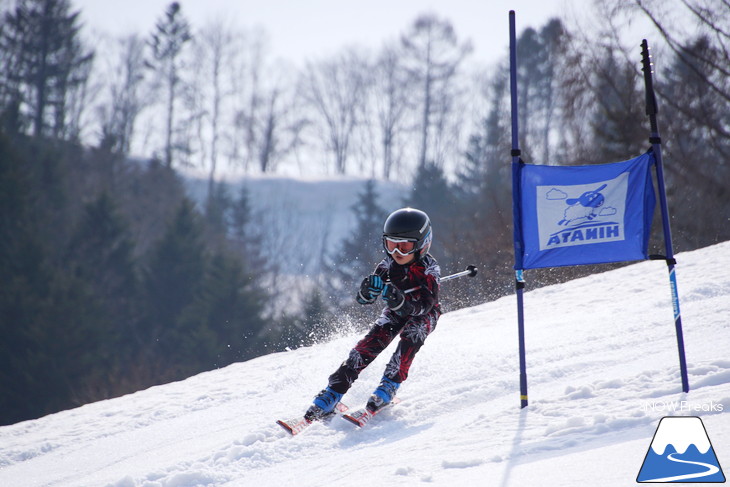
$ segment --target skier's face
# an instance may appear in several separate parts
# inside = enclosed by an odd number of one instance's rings
[[[405,265],[409,264],[415,260],[415,254],[401,255],[400,253],[396,252],[390,255],[392,256],[392,257],[398,265]]]
[[[383,241],[384,247],[387,253],[400,265],[407,265],[414,261],[417,250],[416,246],[417,242],[412,239],[403,239],[386,236],[384,236]]]

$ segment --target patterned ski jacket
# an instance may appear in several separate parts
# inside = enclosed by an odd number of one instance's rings
[[[412,310],[408,316],[419,316],[424,315],[435,309],[440,315],[439,291],[440,268],[435,258],[428,254],[419,260],[406,265],[398,265],[392,257],[387,256],[376,266],[374,273],[389,281],[397,288],[402,291],[414,288],[418,289],[405,295],[406,302],[410,303]]]

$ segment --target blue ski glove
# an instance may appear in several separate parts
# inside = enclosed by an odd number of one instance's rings
[[[356,298],[357,302],[361,304],[370,304],[374,302],[384,289],[384,280],[378,275],[374,274],[365,278],[362,282]]]
[[[409,314],[413,311],[413,305],[406,301],[404,293],[394,286],[390,284],[386,284],[382,293],[382,297],[388,307],[399,316],[405,316]]]

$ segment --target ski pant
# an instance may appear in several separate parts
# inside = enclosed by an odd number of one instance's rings
[[[396,349],[386,367],[384,375],[395,382],[400,383],[406,379],[414,357],[424,343],[426,338],[435,329],[440,313],[437,307],[422,316],[409,316],[401,318],[389,309],[385,308],[372,328],[357,344],[351,351],[348,357],[341,365],[329,378],[329,387],[335,391],[342,394],[346,393],[363,370],[400,334],[400,339]]]

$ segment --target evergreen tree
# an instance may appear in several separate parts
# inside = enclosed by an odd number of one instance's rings
[[[36,319],[44,299],[42,289],[47,288],[50,279],[41,240],[37,232],[37,219],[31,194],[30,161],[12,147],[11,141],[0,130],[0,278],[2,282],[0,289],[0,386],[0,424],[8,424],[41,414],[44,407],[44,401],[30,402],[29,398],[35,396],[31,382],[32,378],[27,372],[27,351],[31,349],[32,339],[27,325]]]
[[[494,77],[489,86],[490,104],[488,114],[479,127],[480,130],[469,137],[468,143],[464,156],[464,165],[457,177],[457,188],[467,198],[476,196],[484,190],[494,172],[507,165],[504,161],[504,156],[509,153],[510,146],[508,121],[509,117],[505,109],[505,98],[507,94],[507,79],[499,74]]]
[[[626,160],[646,149],[647,131],[645,117],[644,95],[640,89],[640,80],[635,67],[619,61],[613,51],[609,51],[595,72],[594,92],[596,109],[591,120],[594,144],[594,160],[589,162],[612,162]]]
[[[191,28],[181,11],[180,3],[174,2],[168,6],[163,19],[157,22],[155,31],[152,35],[150,42],[155,62],[151,67],[158,73],[163,82],[166,93],[166,109],[164,163],[168,168],[172,166],[175,145],[174,136],[176,120],[175,115],[175,110],[180,94],[180,84],[181,56],[186,45],[192,38]]]
[[[66,0],[19,0],[14,10],[6,12],[4,28],[0,32],[0,49],[8,59],[10,69],[3,70],[1,75],[3,92],[19,105],[20,112],[32,122],[33,132],[36,136],[45,135],[59,137],[78,134],[69,133],[68,123],[70,94],[86,83],[94,53],[85,50],[80,39],[80,29],[79,12],[71,12],[70,2]]]
[[[458,216],[457,207],[457,199],[445,176],[443,169],[432,163],[429,163],[419,169],[416,175],[408,202],[410,206],[426,212],[430,217],[434,230],[433,242],[431,251],[439,261],[442,268],[448,268],[457,263],[458,255],[446,244],[459,238],[458,232],[459,230],[455,220]]]
[[[539,124],[536,134],[537,138],[532,142],[541,148],[541,159],[546,164],[555,164],[553,153],[551,149],[551,136],[560,132],[561,121],[557,118],[560,114],[557,108],[562,83],[561,76],[565,66],[568,62],[567,55],[569,35],[560,20],[553,18],[540,29],[540,40],[543,53],[538,87],[539,95]]]
[[[559,132],[560,122],[555,120],[558,115],[558,99],[560,95],[561,73],[566,62],[568,33],[559,19],[550,19],[539,31],[532,28],[525,29],[517,41],[520,141],[520,145],[528,160],[534,159],[541,164],[552,164],[551,136]]]
[[[537,110],[532,108],[538,96],[536,85],[540,78],[539,68],[541,63],[540,58],[541,50],[539,36],[536,30],[530,27],[524,30],[517,40],[516,53],[518,60],[517,78],[518,94],[518,118],[520,139],[519,144],[526,156],[534,152],[528,142],[532,127],[531,121],[535,116]],[[525,157],[528,161],[532,157]]]
[[[145,278],[145,347],[152,366],[160,367],[160,377],[182,377],[191,369],[198,370],[198,363],[193,363],[190,354],[194,357],[198,338],[191,331],[189,322],[183,323],[181,318],[186,307],[195,300],[200,290],[205,270],[205,250],[202,237],[202,225],[191,201],[185,199],[167,228],[165,234],[152,250]]]
[[[227,238],[229,230],[229,223],[232,203],[225,183],[212,183],[205,205],[205,220],[207,232],[214,242],[222,242]]]
[[[335,288],[331,290],[335,295],[339,295],[344,302],[351,302],[353,294],[363,277],[371,274],[375,266],[383,257],[382,233],[383,223],[388,213],[378,203],[378,196],[374,180],[368,180],[365,185],[356,202],[351,208],[353,215],[352,229],[350,235],[329,259],[335,272],[336,281],[328,283]]]
[[[473,264],[482,269],[489,269],[489,277],[504,272],[503,282],[509,282],[509,260],[504,259],[512,247],[511,167],[505,154],[509,154],[509,133],[499,120],[498,114],[501,110],[498,93],[505,88],[502,82],[497,82],[495,88],[492,108],[483,123],[483,131],[471,135],[465,155],[470,171],[466,173],[457,196],[451,221],[458,234],[444,243],[450,248],[450,254],[463,258],[458,267]],[[445,298],[452,296],[477,297],[471,303],[475,305],[484,294],[495,298],[504,293],[504,288],[495,283],[501,280],[495,277],[493,283],[485,279],[485,275],[481,274],[474,280],[449,283],[449,289],[455,291],[444,294]],[[457,304],[463,307],[471,302],[467,299]]]
[[[714,44],[711,37],[700,36],[689,40],[679,48],[673,62],[657,76],[657,91],[661,96],[658,101],[660,108],[659,121],[663,140],[668,140],[664,153],[665,163],[665,177],[672,216],[672,224],[675,243],[684,248],[695,248],[730,239],[730,229],[725,218],[718,216],[730,214],[730,190],[727,183],[730,179],[730,105],[718,89],[711,87],[710,82],[717,87],[730,83],[717,67],[726,61],[727,52]]]
[[[207,370],[250,358],[254,355],[258,337],[265,325],[263,314],[265,295],[258,288],[254,279],[246,273],[243,264],[238,258],[222,253],[216,253],[208,263],[201,289],[194,301],[185,311],[181,320],[183,324],[182,328],[191,330],[190,338],[195,340],[195,346],[186,352],[189,361],[201,370]]]
[[[257,226],[254,218],[253,209],[250,200],[250,190],[244,183],[240,188],[238,196],[232,204],[230,215],[230,238],[234,247],[239,253],[245,262],[249,273],[260,278],[266,271],[266,260],[263,254],[262,244],[261,225]]]
[[[137,306],[138,298],[138,278],[133,254],[134,246],[128,227],[118,211],[116,204],[108,193],[102,193],[96,200],[86,205],[84,214],[70,242],[66,266],[72,274],[85,283],[89,293],[101,311],[97,316],[97,328],[103,335],[103,342],[97,351],[106,363],[106,369],[116,368],[122,375],[136,355],[136,351],[141,344],[141,336]],[[116,381],[109,377],[103,377],[107,389],[102,393],[108,397],[115,392]]]
[[[63,232],[57,232],[55,228],[72,225],[66,197],[56,198],[51,194],[64,191],[64,184],[54,179],[51,187],[42,185],[44,173],[38,168],[52,168],[43,160],[49,156],[47,149],[36,139],[27,144],[22,137],[16,140],[16,150],[10,150],[5,138],[0,135],[0,181],[3,198],[0,213],[0,236],[2,240],[0,255],[0,274],[3,284],[0,294],[0,331],[3,337],[0,353],[3,362],[0,378],[2,390],[2,421],[14,421],[36,417],[100,398],[98,385],[109,379],[111,369],[113,348],[106,345],[112,335],[106,325],[111,319],[95,291],[97,284],[74,272],[66,251],[68,242]],[[67,156],[60,146],[56,148],[55,159],[62,167]],[[51,211],[48,206],[54,202],[60,203],[57,210]]]
[[[104,327],[99,327],[100,317],[105,312],[91,290],[94,285],[68,273],[59,267],[53,267],[48,274],[49,279],[40,307],[33,318],[24,324],[30,340],[28,348],[23,351],[24,364],[20,369],[27,379],[28,391],[24,400],[36,405],[29,410],[33,417],[77,406],[100,398],[98,394],[98,385],[109,378],[111,367],[109,350],[104,347],[107,337]]]
[[[252,221],[252,210],[250,200],[250,192],[247,186],[244,183],[240,188],[238,196],[232,208],[231,223],[232,234],[236,239],[243,240],[252,228],[250,228]]]
[[[135,241],[135,249],[137,257],[148,255],[153,247],[159,242],[166,230],[166,224],[173,219],[185,197],[185,190],[181,178],[174,170],[163,165],[160,161],[154,159],[144,165],[126,163],[119,171],[122,176],[117,186],[116,197],[120,202],[120,211],[130,224]]]
[[[293,332],[286,337],[288,342],[293,349],[302,346],[309,346],[326,339],[337,329],[337,324],[334,320],[334,316],[320,292],[314,291],[305,301],[301,316],[294,323]]]

